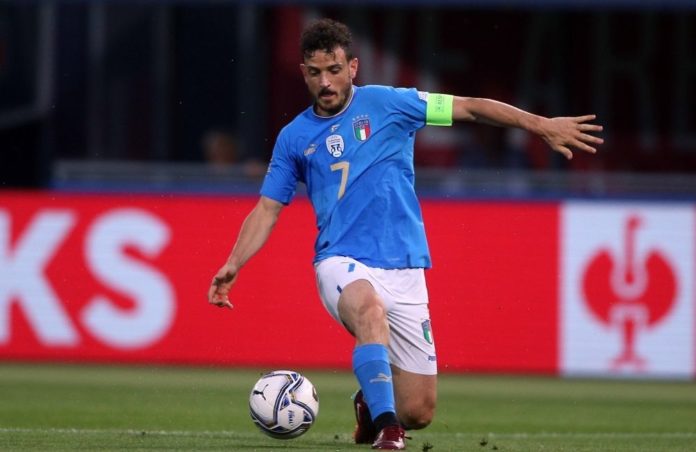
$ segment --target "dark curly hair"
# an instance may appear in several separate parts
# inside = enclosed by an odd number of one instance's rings
[[[328,18],[323,18],[311,22],[304,30],[301,36],[301,51],[304,59],[311,58],[315,51],[320,50],[331,54],[337,46],[344,49],[346,56],[348,60],[352,59],[352,35],[348,27],[344,24]]]

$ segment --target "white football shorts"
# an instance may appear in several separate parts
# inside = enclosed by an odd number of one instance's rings
[[[405,371],[426,375],[437,375],[436,354],[428,306],[428,295],[423,269],[383,269],[369,267],[351,258],[334,256],[323,260],[315,265],[315,270],[320,297],[325,307],[333,318],[343,326],[338,314],[338,302],[342,289],[352,282],[363,279],[371,283],[384,303],[390,330],[390,339],[388,348],[391,364]]]

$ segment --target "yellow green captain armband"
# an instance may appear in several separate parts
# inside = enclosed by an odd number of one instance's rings
[[[436,93],[429,93],[427,98],[426,119],[426,125],[443,126],[451,126],[453,122],[453,96],[451,95]]]

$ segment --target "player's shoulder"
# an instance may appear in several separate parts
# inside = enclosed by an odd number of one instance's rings
[[[376,95],[389,95],[400,94],[414,90],[413,88],[396,87],[387,85],[364,85],[355,88],[359,91],[358,92],[367,94]]]
[[[310,138],[316,129],[318,121],[316,116],[313,112],[313,108],[310,106],[296,116],[284,126],[280,130],[276,138],[276,143],[274,149],[274,154],[285,155],[294,158],[301,158],[308,145]]]
[[[278,137],[283,139],[295,137],[298,134],[307,129],[308,124],[312,122],[312,107],[310,107],[305,110],[296,116],[284,126],[281,129],[278,135]]]
[[[418,93],[417,88],[399,86],[381,85],[364,85],[362,86],[356,87],[359,91],[371,94],[399,94],[414,93]]]
[[[428,95],[412,87],[397,87],[385,85],[365,85],[358,88],[361,97],[371,97],[382,100],[383,102],[390,103],[391,100],[397,101],[405,98],[413,100],[425,100]]]

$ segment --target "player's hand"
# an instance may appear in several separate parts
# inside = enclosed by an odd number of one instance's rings
[[[208,293],[208,302],[216,306],[224,308],[232,309],[233,307],[228,298],[228,294],[238,275],[238,271],[229,264],[225,264],[216,274],[213,278]]]
[[[542,125],[540,135],[548,144],[552,149],[562,154],[568,159],[572,158],[573,154],[570,148],[573,148],[594,154],[596,151],[595,145],[602,144],[605,140],[590,134],[594,132],[601,132],[604,128],[600,125],[588,123],[596,118],[595,114],[576,117],[563,117],[547,118]]]

